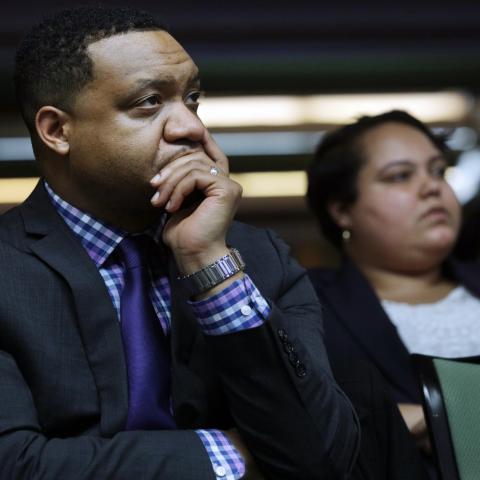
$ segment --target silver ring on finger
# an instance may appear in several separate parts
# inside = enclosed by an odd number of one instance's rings
[[[214,166],[212,166],[209,173],[214,176],[217,176],[219,173],[218,169]]]

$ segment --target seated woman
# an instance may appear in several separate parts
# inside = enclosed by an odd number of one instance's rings
[[[448,150],[443,139],[435,135],[421,122],[403,111],[393,111],[376,116],[363,118],[328,135],[320,145],[308,173],[308,200],[325,236],[341,250],[342,260],[339,270],[318,268],[310,271],[311,279],[321,300],[330,313],[325,319],[325,337],[329,351],[345,352],[366,358],[374,363],[388,384],[410,430],[416,436],[419,446],[427,440],[426,429],[420,402],[420,392],[409,358],[412,352],[447,357],[458,357],[480,354],[480,267],[475,264],[460,264],[449,257],[457,237],[461,219],[460,207],[451,188],[445,180]]]

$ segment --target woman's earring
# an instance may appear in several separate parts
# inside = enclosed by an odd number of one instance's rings
[[[342,231],[342,237],[345,242],[348,242],[351,237],[351,232],[348,230],[346,229]]]

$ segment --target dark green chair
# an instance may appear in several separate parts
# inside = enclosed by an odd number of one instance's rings
[[[444,480],[480,480],[480,356],[476,357],[449,359],[432,357],[414,354],[412,358],[422,389],[423,404],[433,450],[440,478]]]

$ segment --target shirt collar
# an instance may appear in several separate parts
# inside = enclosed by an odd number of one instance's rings
[[[80,210],[67,202],[55,193],[46,181],[44,180],[45,187],[54,207],[82,244],[91,258],[96,263],[97,267],[101,267],[120,242],[128,235],[128,232],[92,216]],[[157,244],[161,244],[162,232],[168,216],[164,213],[158,223],[148,229],[144,232],[152,237]]]

